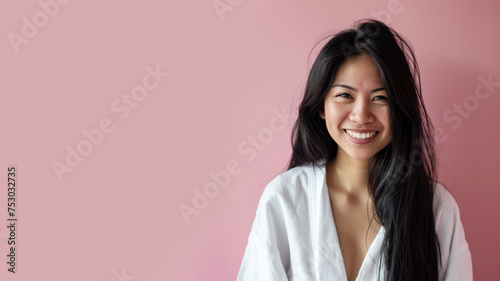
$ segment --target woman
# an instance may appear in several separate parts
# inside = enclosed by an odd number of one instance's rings
[[[357,23],[354,29],[342,31],[329,40],[319,54],[310,72],[304,96],[292,134],[293,151],[288,170],[275,178],[266,186],[259,203],[237,280],[322,280],[398,280],[472,280],[471,255],[465,238],[457,204],[451,195],[437,180],[432,125],[425,109],[420,89],[420,80],[418,66],[412,49],[396,32],[380,21],[366,20]]]

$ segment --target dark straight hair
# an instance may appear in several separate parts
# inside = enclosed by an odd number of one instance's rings
[[[438,270],[441,260],[438,240],[436,235],[433,208],[434,189],[437,182],[433,127],[426,111],[421,93],[420,75],[418,65],[411,47],[398,33],[380,21],[374,20],[361,20],[356,23],[353,29],[341,31],[331,38],[321,50],[314,63],[309,74],[303,99],[299,107],[298,118],[292,130],[292,144],[293,150],[288,169],[307,164],[323,167],[337,155],[337,145],[330,135],[326,127],[325,120],[320,117],[320,113],[324,108],[324,99],[340,66],[350,58],[365,54],[371,57],[378,67],[388,96],[389,122],[392,137],[390,143],[371,159],[369,174],[369,193],[374,202],[374,218],[378,218],[386,230],[383,242],[381,259],[385,262],[385,274],[386,280],[400,281],[404,280],[429,281],[438,280]]]

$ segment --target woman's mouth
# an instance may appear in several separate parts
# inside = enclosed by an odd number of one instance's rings
[[[362,130],[355,130],[357,131],[345,129],[343,130],[351,141],[357,144],[366,144],[370,142],[377,136],[379,132],[378,131]]]

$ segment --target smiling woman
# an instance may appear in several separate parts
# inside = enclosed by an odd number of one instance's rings
[[[389,144],[391,136],[390,129],[388,122],[388,109],[387,96],[377,65],[368,55],[361,55],[349,59],[342,65],[338,71],[332,86],[326,94],[324,108],[320,110],[320,117],[326,121],[326,126],[330,135],[339,147],[339,156],[343,157],[345,153],[354,159],[368,160]]]
[[[310,72],[299,114],[292,133],[293,151],[288,170],[274,178],[266,187],[259,202],[238,277],[238,281],[253,280],[340,280],[344,281],[379,280],[472,280],[472,263],[457,204],[452,196],[437,180],[435,159],[433,127],[425,109],[420,89],[419,69],[414,54],[407,42],[396,32],[380,21],[366,20],[357,23],[354,28],[340,32],[328,41],[319,54]]]

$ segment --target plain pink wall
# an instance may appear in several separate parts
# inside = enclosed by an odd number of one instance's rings
[[[500,72],[499,1],[422,1],[400,0],[362,1],[267,1],[261,0],[153,1],[91,1],[33,0],[0,2],[0,33],[5,37],[0,46],[2,157],[2,182],[7,183],[7,166],[16,164],[18,184],[17,274],[7,273],[7,229],[0,226],[0,280],[117,280],[119,275],[135,280],[235,280],[262,190],[273,177],[284,171],[290,155],[290,132],[314,55],[308,57],[313,46],[325,35],[349,27],[359,18],[376,17],[391,25],[413,44],[421,69],[423,90],[428,111],[440,131],[440,180],[452,192],[459,204],[468,242],[472,252],[475,280],[492,280],[500,275],[499,254],[500,174],[498,162],[500,151],[495,144],[499,140]],[[195,202],[199,208],[186,221],[178,207],[195,208],[192,198],[205,189],[214,197]],[[489,96],[479,100],[475,95],[482,78],[496,81]],[[87,156],[69,166],[68,149],[78,149]],[[90,147],[83,130],[96,133],[97,128],[103,133]],[[6,218],[7,191],[0,192],[0,209]],[[56,162],[69,168],[59,179],[52,165]],[[221,175],[224,170],[229,176],[218,182],[210,174]],[[461,116],[456,110],[460,105],[465,109]],[[126,101],[133,93],[137,101]]]

